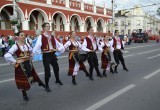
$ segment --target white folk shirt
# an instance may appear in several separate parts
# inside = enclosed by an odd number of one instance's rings
[[[18,50],[17,44],[14,44],[4,56],[4,57],[8,63],[16,63],[16,61],[14,57],[13,58],[13,54]],[[31,52],[32,51],[32,47],[30,45],[26,44],[23,46],[19,46],[21,51],[24,52],[25,51],[30,51]],[[29,50],[28,49],[29,46]]]
[[[97,42],[93,36],[88,36],[90,35],[86,36],[91,39],[89,40],[91,40],[94,51],[97,50]],[[91,50],[87,48],[87,42],[85,38],[84,41],[82,45],[82,50],[88,52],[92,51]]]
[[[33,53],[36,53],[36,49],[37,50],[41,49],[42,43],[42,35],[40,35],[37,40],[35,47],[33,49]],[[61,53],[63,53],[65,50],[62,44],[55,39],[56,47],[57,50]],[[49,45],[49,48],[52,49],[53,49],[53,47],[50,39],[49,38],[50,41],[48,41]]]
[[[109,48],[110,48],[110,46],[109,42],[105,42],[104,41],[100,42],[100,43],[98,47],[98,48],[102,53],[103,51],[103,47],[106,46]]]
[[[121,49],[121,45],[120,38],[117,36],[115,36],[115,38],[117,42],[116,49]],[[110,47],[112,53],[114,50],[113,45],[114,41],[113,38],[110,42],[109,40],[109,44],[111,45],[111,49]],[[125,46],[125,42],[123,40],[122,42],[123,48]]]

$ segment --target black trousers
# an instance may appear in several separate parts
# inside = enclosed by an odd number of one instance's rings
[[[57,82],[59,79],[59,66],[57,62],[57,58],[55,54],[55,52],[52,52],[48,53],[43,53],[43,63],[45,71],[45,80],[46,86],[48,86],[49,80],[51,76],[50,65],[53,67],[54,73],[56,80]]]
[[[97,75],[100,74],[98,66],[99,64],[98,63],[98,59],[96,53],[97,52],[89,52],[88,55],[88,62],[90,67],[89,68],[90,77],[94,76],[93,75],[93,71],[94,67],[97,73]]]
[[[126,68],[124,60],[123,55],[121,51],[122,50],[114,50],[114,52],[113,53],[116,64],[117,64],[118,66],[120,61],[121,63],[124,69],[125,68]]]
[[[2,48],[2,58],[4,56],[5,52],[5,48]]]

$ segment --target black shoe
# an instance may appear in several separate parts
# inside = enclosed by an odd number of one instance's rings
[[[103,73],[103,76],[106,77],[107,77],[106,73]]]
[[[93,77],[90,76],[89,79],[93,81],[94,80]]]
[[[41,87],[46,88],[46,85],[41,82],[40,81],[39,86],[43,86]]]
[[[73,85],[77,85],[76,81],[74,80],[72,80]]]
[[[86,74],[86,77],[89,77],[89,74]]]
[[[102,75],[101,74],[97,74],[98,77],[102,77]]]
[[[23,99],[26,101],[29,101],[29,99],[27,95],[26,95],[24,97],[23,95]]]
[[[48,87],[45,88],[46,92],[51,92],[51,89]]]
[[[111,69],[110,68],[110,73],[114,74],[114,71]]]
[[[128,71],[130,71],[126,68],[123,68],[123,70]]]
[[[59,80],[57,81],[56,79],[55,83],[60,83],[58,84],[63,85],[63,83]]]

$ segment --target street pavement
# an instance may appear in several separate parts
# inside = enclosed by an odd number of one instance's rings
[[[124,71],[121,65],[118,66],[118,74],[111,74],[107,71],[108,78],[100,78],[96,76],[96,72],[94,70],[94,81],[90,81],[81,70],[76,78],[78,84],[76,86],[71,84],[71,77],[67,76],[68,66],[67,52],[63,54],[58,59],[60,70],[60,78],[64,85],[62,86],[55,84],[55,79],[53,71],[50,80],[50,86],[53,92],[48,93],[41,87],[36,84],[32,85],[32,88],[27,92],[30,100],[29,102],[25,102],[22,97],[21,93],[16,87],[14,79],[14,70],[13,65],[7,64],[3,58],[0,58],[0,110],[62,110],[160,110],[160,95],[159,97],[160,90],[159,86],[160,82],[160,48],[160,44],[151,41],[147,43],[132,43],[129,47],[128,45],[125,47],[124,56],[127,67],[129,70],[129,72]],[[39,62],[34,62],[34,66],[40,77],[44,82],[44,70],[42,62],[38,61]],[[100,58],[101,55],[99,51],[97,53],[99,60],[99,68],[101,67],[101,63]],[[89,63],[85,62],[87,70],[88,70],[88,64]],[[100,70],[102,74],[102,70],[100,69]]]

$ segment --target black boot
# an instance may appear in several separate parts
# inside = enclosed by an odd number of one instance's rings
[[[25,90],[22,90],[23,97],[25,101],[29,101],[29,99]]]
[[[110,66],[110,73],[114,74],[114,72],[112,68]]]
[[[86,73],[86,77],[89,77],[89,74],[87,70],[85,69],[81,70],[84,71],[85,75]]]
[[[64,85],[63,84],[60,80],[56,80],[55,83],[59,83],[60,85]]]
[[[106,70],[103,70],[103,76],[106,77],[107,77],[106,72]]]
[[[118,73],[117,70],[118,65],[116,65],[114,71],[114,73]]]
[[[39,80],[38,85],[44,87],[42,88],[46,88],[46,86],[41,80],[40,82]]]
[[[75,78],[75,74],[73,77],[72,75],[72,83],[73,85],[77,85]]]
[[[90,74],[89,75],[89,79],[93,81],[94,80],[93,77],[93,68],[90,68],[89,70]]]
[[[126,68],[124,60],[122,63],[121,61],[123,68],[123,70],[128,71],[130,71]]]
[[[45,92],[51,92],[51,88],[50,90],[49,86],[46,86],[45,90],[47,91]]]
[[[101,73],[99,71],[98,67],[95,67],[96,73],[97,71],[97,76],[100,77],[102,77]]]
[[[46,78],[45,79],[46,89],[45,87],[46,92],[51,92],[51,89],[49,87],[49,80],[50,79]]]

